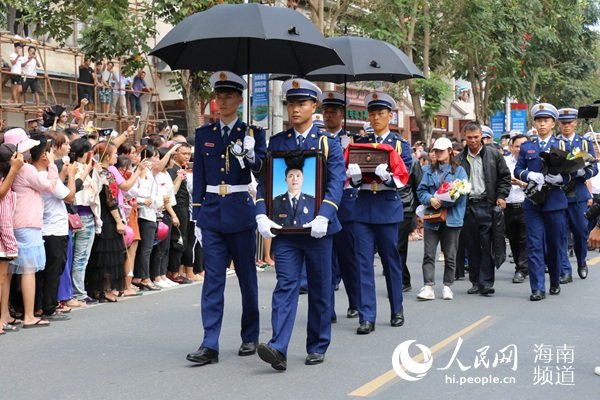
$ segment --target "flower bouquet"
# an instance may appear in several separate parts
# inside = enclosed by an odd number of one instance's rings
[[[434,196],[441,201],[449,202],[454,203],[461,195],[465,195],[471,192],[472,184],[465,180],[458,179],[454,181],[449,183],[445,182],[439,187]]]

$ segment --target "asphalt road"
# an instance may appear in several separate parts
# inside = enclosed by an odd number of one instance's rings
[[[438,299],[419,303],[415,296],[422,282],[421,268],[422,242],[413,242],[409,249],[409,264],[413,277],[413,291],[405,294],[406,325],[399,328],[389,327],[389,311],[383,278],[377,260],[378,320],[375,333],[365,336],[356,335],[357,320],[345,319],[347,303],[343,290],[337,292],[338,323],[333,326],[332,342],[323,365],[305,367],[306,296],[300,297],[296,328],[289,348],[287,372],[277,373],[257,357],[238,357],[240,309],[239,290],[235,276],[227,280],[225,316],[221,336],[220,363],[197,368],[185,360],[185,355],[198,347],[202,336],[200,310],[201,284],[190,285],[73,312],[71,321],[55,322],[51,327],[10,333],[0,337],[0,399],[56,399],[60,400],[129,399],[342,399],[366,397],[378,399],[471,399],[475,398],[498,399],[597,399],[600,377],[593,374],[594,367],[600,364],[600,322],[598,309],[600,268],[592,264],[588,279],[583,281],[576,277],[573,283],[563,286],[561,294],[539,302],[529,302],[529,283],[511,284],[514,264],[505,263],[497,273],[496,294],[490,298],[467,294],[468,280],[454,283],[454,301],[441,301],[441,285],[436,286]],[[270,338],[270,302],[276,276],[272,270],[259,273],[262,342]],[[408,340],[415,340],[407,349],[416,366],[405,364],[404,373],[412,380],[420,371],[423,375],[419,380],[409,381],[399,378],[392,368],[392,355],[397,346]],[[428,370],[417,344],[424,345],[433,354]],[[591,252],[588,259],[600,264],[599,252]],[[435,277],[441,280],[442,268],[439,262]]]

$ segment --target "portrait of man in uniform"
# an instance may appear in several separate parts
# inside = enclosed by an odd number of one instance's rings
[[[288,157],[275,158],[273,163],[272,186],[272,191],[273,195],[271,211],[273,221],[285,228],[302,228],[302,225],[314,219],[316,210],[316,199],[315,192],[316,178],[315,174],[316,168],[316,157],[294,156]]]

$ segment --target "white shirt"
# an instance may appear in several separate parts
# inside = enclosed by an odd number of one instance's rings
[[[42,236],[68,236],[68,213],[63,199],[68,196],[71,191],[58,179],[53,193],[40,192],[44,202]],[[38,174],[45,179],[48,175],[48,171],[38,171]]]
[[[34,57],[30,59],[23,57],[24,61],[28,62],[26,64],[22,66],[22,69],[23,73],[26,77],[33,78],[37,77],[37,59]]]
[[[298,136],[303,136],[303,137],[305,141],[308,135],[308,132],[312,129],[313,125],[311,123],[311,126],[305,131],[301,133],[294,129],[296,139],[297,141]]]
[[[520,186],[516,185],[511,185],[511,189],[509,194],[505,201],[510,204],[517,203],[522,203],[525,199],[525,195],[523,190]],[[504,157],[507,165],[510,171],[512,177],[514,177],[514,172],[517,161],[512,154]]]
[[[299,193],[295,196],[288,192],[287,195],[288,193],[289,202],[292,209],[293,211],[293,206],[294,206],[293,201],[294,197],[297,201],[297,205],[298,204],[300,199],[299,198],[301,193]]]
[[[225,126],[229,127],[229,130],[228,135],[232,133],[233,132],[233,128],[237,122],[239,118],[235,118],[233,121],[228,124],[226,124],[222,121],[220,119],[220,125],[221,131],[223,134],[223,130]]]
[[[17,75],[21,75],[22,73],[22,63],[28,60],[24,56],[20,56],[16,53],[12,53],[9,58],[10,58],[11,64],[11,74]],[[16,63],[13,64],[11,63],[17,59]]]
[[[159,187],[153,174],[151,169],[147,169],[145,178],[139,177],[137,181],[129,191],[130,195],[135,196],[138,206],[138,217],[149,221],[156,222],[157,218],[157,210],[164,205],[163,198],[159,193]],[[152,202],[149,206],[144,203],[147,199],[151,199]]]
[[[590,178],[592,190],[592,195],[595,195],[600,194],[600,173]]]
[[[159,196],[164,197],[168,195],[170,199],[170,203],[172,207],[176,205],[176,202],[173,182],[170,176],[167,172],[159,172],[155,177],[156,183],[158,184]]]
[[[388,132],[380,136],[377,136],[377,134],[375,134],[375,140],[377,143],[377,138],[380,137],[381,137],[381,143],[384,143],[388,136],[389,136],[390,132],[389,130]]]

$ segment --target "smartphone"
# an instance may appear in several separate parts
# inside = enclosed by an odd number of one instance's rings
[[[186,170],[191,171],[193,171],[193,166],[194,162],[189,162],[188,161]]]
[[[141,146],[148,146],[149,142],[149,139],[147,137],[143,137],[145,138],[142,138],[140,142]]]
[[[136,130],[139,128],[140,120],[141,120],[141,116],[137,116],[136,115],[134,124],[133,129]]]

